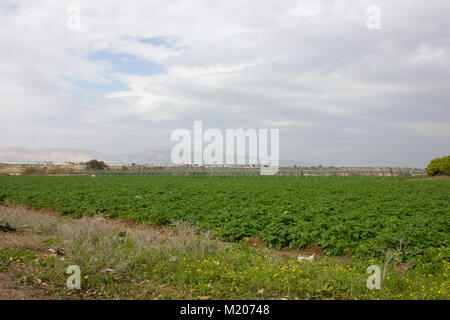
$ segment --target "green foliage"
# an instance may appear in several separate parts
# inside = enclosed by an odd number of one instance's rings
[[[86,163],[86,168],[88,169],[103,170],[107,168],[107,166],[105,162],[97,160],[90,160],[90,161]]]
[[[49,239],[44,239],[43,242],[44,243],[49,246],[53,246],[60,245],[62,243],[61,239],[57,238],[47,238]]]
[[[76,217],[99,214],[109,217],[118,217],[151,224],[169,224],[173,221],[181,220],[193,222],[203,230],[212,230],[219,239],[236,242],[246,237],[260,237],[274,247],[302,247],[318,243],[329,255],[338,256],[348,254],[361,258],[382,257],[384,251],[395,246],[402,238],[407,245],[404,261],[420,261],[432,263],[443,259],[450,260],[450,194],[449,181],[405,181],[397,178],[357,177],[192,177],[166,176],[105,176],[96,178],[75,176],[71,177],[23,176],[16,177],[0,176],[0,195],[12,203],[24,203],[35,208],[52,208],[65,215]]]
[[[436,158],[431,161],[427,168],[427,171],[428,175],[432,176],[441,175],[450,175],[450,155],[440,158]]]
[[[39,258],[32,252],[7,249],[0,250],[0,270],[13,272],[31,286],[44,282],[54,288],[53,292],[61,292],[74,299],[200,299],[205,296],[214,299],[395,299],[450,299],[449,287],[447,282],[450,265],[448,261],[443,260],[438,263],[438,269],[432,275],[425,264],[413,269],[398,272],[392,264],[387,267],[387,275],[380,290],[370,290],[366,287],[367,267],[372,264],[383,266],[383,260],[372,260],[338,259],[326,257],[310,262],[298,262],[294,259],[281,259],[264,250],[251,250],[244,242],[232,246],[222,247],[216,244],[212,249],[206,250],[193,239],[188,243],[193,251],[186,252],[186,247],[178,245],[173,247],[167,246],[144,249],[133,243],[134,239],[129,239],[129,243],[117,246],[114,251],[114,259],[127,262],[124,267],[111,273],[103,273],[104,267],[115,267],[109,264],[104,265],[97,253],[102,251],[101,243],[92,243],[92,250],[76,250],[63,261],[53,257]],[[66,286],[66,267],[71,264],[79,265],[82,271],[81,290],[68,290]]]
[[[0,272],[2,272],[7,268],[9,264],[17,262],[24,263],[29,262],[37,257],[36,256],[32,251],[26,250],[13,250],[9,248],[4,248],[0,250]]]

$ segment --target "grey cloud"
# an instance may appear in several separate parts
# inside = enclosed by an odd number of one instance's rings
[[[450,22],[447,17],[450,7],[449,1],[437,0],[431,5],[425,1],[245,1],[190,2],[170,1],[137,1],[132,4],[111,0],[106,2],[78,1],[82,11],[82,29],[77,33],[65,29],[65,4],[43,1],[38,4],[28,1],[4,2],[0,7],[0,43],[5,50],[0,51],[0,110],[2,114],[0,146],[19,146],[29,148],[85,148],[111,153],[140,153],[153,150],[170,150],[170,130],[192,127],[194,120],[203,120],[206,127],[227,128],[257,128],[278,124],[280,128],[281,157],[292,161],[338,165],[380,165],[424,167],[431,158],[445,154],[450,144],[450,96],[448,88],[450,81]],[[88,59],[90,53],[106,49],[162,63],[169,72],[164,75],[138,76],[116,75],[109,67]],[[95,96],[73,88],[65,78],[102,82],[108,77],[123,82],[130,90]],[[372,31],[366,28],[366,8],[373,4],[381,6],[382,30]],[[170,38],[172,46],[155,46],[138,40],[156,37]]]

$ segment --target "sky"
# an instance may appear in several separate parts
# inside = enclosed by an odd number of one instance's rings
[[[202,120],[204,128],[230,129],[280,129],[280,158],[300,163],[343,166],[396,166],[425,167],[431,159],[449,154],[450,148],[450,4],[449,0],[381,1],[340,1],[322,0],[300,1],[230,0],[184,1],[170,0],[98,1],[0,0],[0,148],[15,147],[34,149],[69,148],[116,154],[136,154],[154,151],[168,151],[176,144],[170,140],[171,132],[179,128],[193,129],[194,120]],[[379,9],[379,28],[369,28],[366,21],[372,16],[366,9],[374,5]]]

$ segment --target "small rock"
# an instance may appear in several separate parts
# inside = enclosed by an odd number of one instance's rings
[[[49,251],[50,252],[53,254],[57,255],[58,256],[64,256],[65,254],[65,253],[64,249],[60,248],[55,248],[57,249],[50,248]]]
[[[314,259],[315,253],[314,253],[310,256],[304,256],[300,255],[297,257],[297,261],[312,261]]]
[[[57,295],[57,299],[60,300],[66,300],[69,298],[64,294],[60,293],[58,294]]]

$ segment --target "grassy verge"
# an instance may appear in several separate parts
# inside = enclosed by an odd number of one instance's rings
[[[41,215],[31,211],[18,209],[2,209],[2,220],[18,228],[17,234],[7,234],[16,245],[10,245],[0,250],[0,271],[16,275],[22,283],[42,288],[62,299],[374,299],[448,299],[450,295],[449,284],[447,278],[450,268],[449,262],[444,260],[438,268],[434,263],[432,270],[428,265],[401,266],[381,260],[360,260],[326,257],[321,257],[311,262],[299,262],[294,258],[284,258],[267,249],[251,249],[245,240],[238,244],[224,244],[213,239],[207,234],[198,232],[190,225],[178,223],[169,228],[140,228],[136,226],[126,226],[94,217],[75,220],[74,219]],[[368,265],[377,264],[383,270],[386,263],[386,269],[381,290],[369,290],[366,285]],[[82,271],[81,290],[69,290],[66,286],[68,265],[78,265]]]

